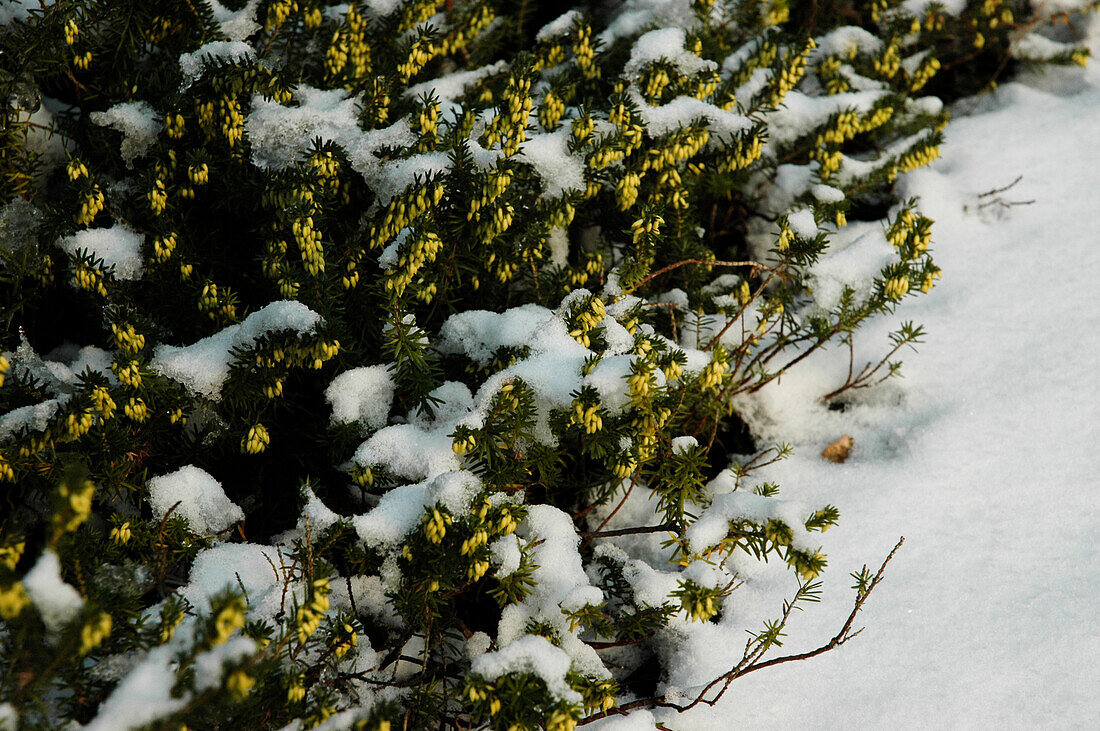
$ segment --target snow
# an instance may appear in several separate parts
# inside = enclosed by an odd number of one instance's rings
[[[34,566],[23,579],[23,586],[49,632],[55,635],[79,615],[84,606],[84,600],[76,589],[61,578],[59,556],[51,549],[47,549],[42,554]]]
[[[815,199],[823,203],[839,203],[845,199],[844,193],[840,190],[831,186],[820,184],[816,184],[812,186],[811,191]]]
[[[101,705],[95,718],[83,728],[92,731],[115,731],[140,727],[187,706],[187,698],[172,697],[171,690],[176,681],[173,657],[174,650],[170,644],[152,650],[136,668],[129,673]]]
[[[806,208],[802,208],[788,214],[788,223],[792,231],[797,237],[807,239],[813,239],[818,233],[818,227],[814,218],[813,210]]]
[[[182,597],[199,610],[205,612],[210,611],[210,599],[227,589],[246,592],[249,619],[271,620],[283,608],[282,587],[283,574],[291,562],[275,547],[246,543],[242,544],[224,543],[199,553],[191,568],[188,582],[180,591]]]
[[[413,145],[416,140],[407,118],[402,118],[389,127],[367,131],[360,130],[357,115],[361,99],[342,90],[320,90],[301,84],[294,90],[294,100],[299,106],[289,107],[255,94],[252,100],[252,110],[246,118],[246,128],[252,147],[252,162],[262,169],[284,169],[298,161],[317,137],[341,145],[347,153],[354,169],[361,173],[368,182],[374,182],[383,165],[373,154],[383,147],[404,147]]]
[[[399,424],[386,427],[378,431],[357,449],[353,459],[356,464],[364,466],[383,466],[393,474],[412,480],[423,480],[440,473],[458,469],[459,461],[452,449],[452,441],[444,429],[426,429],[412,424]]]
[[[941,11],[952,16],[958,16],[966,9],[966,0],[905,0],[900,7],[911,14],[921,18],[933,5],[939,5]]]
[[[14,409],[0,416],[0,443],[10,440],[22,431],[40,432],[45,430],[59,407],[65,402],[61,399],[55,398],[35,404]]]
[[[407,88],[403,94],[406,98],[416,99],[424,95],[433,95],[440,102],[444,118],[454,119],[459,108],[458,99],[465,93],[467,89],[487,77],[504,72],[508,69],[508,64],[504,60],[475,69],[452,73],[424,81]]]
[[[143,727],[186,707],[192,699],[192,693],[186,690],[177,696],[172,691],[176,683],[177,654],[183,649],[183,643],[193,635],[194,618],[187,617],[170,642],[149,652],[113,691],[99,707],[97,716],[83,728],[89,731],[118,731]],[[196,655],[193,662],[196,672],[195,690],[200,693],[217,687],[221,681],[225,663],[239,663],[255,652],[258,646],[253,639],[237,635],[223,644]]]
[[[560,36],[571,32],[574,25],[583,18],[579,11],[574,9],[568,11],[557,18],[543,26],[536,35],[536,40],[541,41],[552,41],[556,39]]]
[[[83,229],[71,236],[60,239],[59,246],[67,253],[74,255],[84,250],[97,259],[102,259],[104,268],[113,270],[115,279],[130,281],[139,279],[143,273],[144,263],[141,252],[144,235],[120,223],[108,228]]]
[[[372,14],[378,17],[383,17],[392,13],[399,8],[402,0],[367,0],[362,3]]]
[[[615,16],[610,22],[605,30],[598,34],[597,38],[609,47],[615,41],[640,33],[648,28],[663,27],[688,28],[694,24],[695,17],[690,0],[628,0],[616,8]]]
[[[600,605],[603,601],[603,591],[591,584],[584,570],[578,549],[579,537],[569,514],[549,505],[532,505],[518,532],[527,545],[534,566],[532,577],[534,584],[529,595],[520,602],[504,607],[498,625],[497,642],[504,658],[525,658],[532,647],[527,629],[532,621],[545,623],[555,628],[560,639],[560,650],[579,672],[596,677],[610,677],[610,673],[594,650],[577,637],[580,628],[571,629],[563,612],[578,610],[587,605]],[[542,660],[530,660],[535,664],[559,661],[541,654]],[[551,686],[551,692],[563,697],[561,693]],[[508,659],[497,661],[507,665]]]
[[[481,632],[475,632],[466,641],[465,649],[467,656],[471,660],[487,652],[491,646],[491,639],[488,634]]]
[[[345,423],[361,422],[367,427],[374,430],[380,429],[386,425],[394,394],[395,384],[388,368],[382,364],[351,369],[337,376],[325,391],[325,397],[333,408],[332,423]]]
[[[283,331],[291,331],[301,334],[311,333],[322,321],[320,316],[299,302],[287,300],[271,303],[251,314],[241,323],[230,326],[189,346],[160,345],[155,350],[151,366],[162,374],[183,384],[191,391],[215,400],[219,399],[221,389],[229,375],[234,349],[246,349],[267,334]]]
[[[543,182],[542,198],[557,198],[571,191],[579,191],[586,188],[584,177],[585,166],[583,156],[569,154],[568,145],[570,137],[570,126],[564,125],[553,133],[535,135],[528,139],[522,146],[519,158],[532,166]]]
[[[940,162],[901,178],[900,197],[919,196],[921,211],[933,219],[933,252],[945,275],[932,294],[903,303],[896,317],[857,332],[857,365],[883,351],[886,332],[900,320],[920,321],[930,332],[917,354],[905,358],[904,376],[854,399],[845,412],[829,411],[812,399],[843,382],[848,354],[838,347],[811,369],[794,371],[763,391],[755,425],[768,438],[794,440],[796,455],[760,476],[781,483],[784,493],[811,504],[836,503],[842,518],[823,540],[829,557],[823,601],[795,618],[781,653],[809,650],[833,635],[852,606],[847,573],[866,563],[876,567],[901,534],[907,540],[857,621],[868,629],[851,644],[808,662],[785,664],[736,680],[717,709],[655,716],[681,730],[717,728],[732,711],[745,727],[765,729],[879,727],[1083,728],[1100,715],[1100,636],[1096,631],[1096,587],[1100,579],[1100,544],[1095,487],[1099,481],[1100,391],[1094,369],[1100,350],[1100,312],[1094,303],[1100,263],[1095,253],[1095,191],[1100,190],[1100,145],[1094,131],[1100,117],[1100,68],[1053,70],[1002,86],[991,99],[957,106]],[[827,464],[817,454],[840,434],[852,434],[857,446],[846,464]],[[1022,175],[1020,183],[1001,195],[977,197]],[[1003,202],[1035,200],[1031,205],[977,207],[998,196]]]
[[[14,707],[9,703],[0,703],[0,731],[15,731],[18,727],[18,713]]]
[[[527,635],[496,652],[483,653],[472,661],[471,673],[492,682],[504,674],[525,672],[535,674],[544,681],[550,693],[570,703],[581,703],[581,696],[569,686],[565,676],[570,668],[570,658],[564,651],[550,643],[546,638],[534,635]]]
[[[831,56],[846,58],[859,52],[867,54],[875,54],[881,50],[882,42],[879,38],[865,29],[857,26],[841,26],[816,39],[816,47],[811,54],[811,61]]]
[[[381,203],[386,204],[416,181],[436,177],[450,169],[451,161],[449,153],[442,151],[433,151],[395,160],[379,165],[372,160],[361,162],[356,169],[363,173],[377,194]],[[368,174],[365,170],[374,170],[374,174]]]
[[[42,212],[30,202],[22,198],[16,197],[0,207],[0,249],[9,252],[15,252],[36,241],[36,233],[43,217]]]
[[[26,21],[30,16],[31,11],[43,7],[47,7],[54,4],[48,0],[11,0],[0,7],[0,25],[6,26],[15,21]]]
[[[685,49],[686,34],[683,28],[670,27],[654,30],[640,36],[633,46],[630,57],[623,69],[623,75],[628,78],[636,78],[648,65],[661,61],[669,64],[680,74],[689,75],[707,71],[715,71],[719,68],[715,62],[703,59]]]
[[[206,0],[212,11],[222,33],[231,41],[242,41],[260,29],[260,25],[256,20],[260,0],[251,0],[239,10],[234,11],[227,8],[216,0]]]
[[[234,41],[215,41],[207,43],[192,52],[181,54],[179,58],[179,65],[187,83],[191,83],[201,78],[206,64],[214,60],[238,62],[244,60],[254,60],[256,56],[255,50],[247,43],[240,40]],[[252,2],[253,10],[256,3]]]
[[[810,269],[809,281],[815,303],[824,310],[830,310],[838,305],[845,290],[850,289],[857,293],[856,301],[862,301],[871,293],[874,278],[880,275],[884,266],[898,262],[898,255],[886,239],[881,225],[877,222],[854,222],[831,237],[829,250]]]
[[[157,520],[163,519],[175,505],[179,504],[171,514],[185,519],[191,530],[201,535],[208,535],[221,533],[244,519],[244,511],[227,497],[220,483],[206,471],[189,464],[174,472],[151,479],[146,483],[149,493],[149,503]]]
[[[614,715],[591,724],[592,731],[651,731],[656,728],[653,714],[649,710],[635,710],[624,716]]]
[[[847,110],[863,114],[870,112],[874,104],[887,94],[883,91],[872,90],[848,92],[826,96],[809,96],[798,91],[791,91],[784,97],[783,104],[779,109],[766,115],[771,135],[769,146],[773,146],[777,143],[791,143],[809,131],[825,123],[831,115]]]
[[[354,518],[352,523],[361,539],[370,546],[392,546],[401,542],[406,535],[418,526],[426,507],[439,503],[455,514],[465,513],[480,488],[480,480],[471,473],[463,471],[445,472],[426,482],[393,488],[383,495],[378,505],[369,512]]]
[[[493,558],[498,567],[494,574],[498,578],[507,577],[519,569],[522,557],[519,540],[515,534],[501,537],[489,545]]]
[[[162,121],[153,108],[146,101],[118,103],[103,112],[92,112],[90,116],[92,122],[98,125],[111,127],[123,134],[120,152],[128,167],[132,167],[133,160],[144,155],[155,140],[162,127]]]
[[[54,376],[64,383],[71,386],[77,382],[79,376],[87,370],[105,376],[113,383],[117,382],[117,379],[110,370],[113,356],[109,351],[93,346],[86,346],[78,349],[72,360],[67,363],[50,360],[44,362]]]
[[[532,303],[511,309],[504,313],[470,310],[452,316],[445,322],[440,331],[438,347],[445,353],[462,353],[482,365],[489,364],[495,351],[503,347],[519,347],[530,344],[543,345],[543,349],[556,351],[561,355],[574,354],[582,358],[588,355],[588,351],[569,337],[564,325],[550,310]]]
[[[756,495],[742,490],[716,496],[710,505],[685,532],[685,536],[694,551],[698,553],[718,544],[728,533],[730,520],[744,518],[762,525],[773,519],[783,521],[793,532],[792,546],[799,550],[812,553],[820,547],[820,542],[811,537],[802,524],[813,511],[804,505]]]
[[[658,136],[664,135],[701,120],[705,120],[710,131],[728,138],[751,129],[752,123],[748,118],[689,96],[680,96],[661,106],[639,105],[638,114],[651,135]],[[641,100],[636,91],[632,89],[630,95],[636,104]]]

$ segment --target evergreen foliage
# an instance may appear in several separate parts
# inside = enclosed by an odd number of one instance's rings
[[[892,193],[896,176],[935,159],[947,117],[941,100],[983,89],[1017,62],[1084,63],[1084,48],[1025,34],[1040,22],[1017,0],[970,1],[956,14],[935,3],[915,14],[895,0],[799,3],[785,0],[707,0],[597,4],[562,15],[556,2],[249,0],[63,0],[0,4],[0,83],[5,106],[0,144],[0,282],[0,725],[54,729],[71,720],[98,728],[267,728],[296,727],[566,729],[622,709],[710,702],[662,698],[657,684],[683,638],[737,604],[739,557],[773,558],[790,567],[793,596],[730,663],[723,682],[765,665],[795,607],[815,600],[826,561],[818,535],[840,519],[833,506],[788,503],[751,474],[786,451],[756,448],[739,413],[740,401],[830,344],[848,343],[861,324],[934,287],[931,221]],[[888,242],[889,259],[865,281],[824,296],[812,269],[836,238],[858,222]],[[897,371],[889,356],[828,395],[831,400]],[[882,576],[856,575],[856,610]],[[909,323],[894,336],[892,354],[923,334]]]

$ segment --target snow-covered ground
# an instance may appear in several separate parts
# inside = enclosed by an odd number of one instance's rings
[[[913,319],[927,326],[926,342],[906,358],[903,375],[845,413],[808,409],[803,394],[825,392],[843,380],[848,358],[839,348],[828,356],[832,367],[793,375],[764,397],[778,433],[796,439],[796,455],[767,474],[782,484],[784,495],[840,507],[842,523],[824,538],[830,558],[824,602],[795,617],[783,652],[809,649],[836,632],[850,608],[849,572],[878,564],[902,534],[907,540],[859,619],[867,631],[843,648],[807,662],[781,665],[735,681],[719,708],[668,720],[676,728],[1000,728],[1095,728],[1100,720],[1100,336],[1100,62],[1087,69],[1052,73],[1005,85],[992,97],[956,109],[940,162],[907,176],[903,184],[935,221],[934,254],[945,275],[932,294],[905,302],[894,321]],[[835,466],[818,457],[822,448],[845,432],[856,438],[849,462]],[[857,336],[865,360],[884,342],[888,322]],[[1018,184],[1000,194],[978,197],[1020,177]]]

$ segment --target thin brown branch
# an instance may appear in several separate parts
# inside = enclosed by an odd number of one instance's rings
[[[708,683],[690,704],[682,705],[669,702],[657,697],[638,699],[609,710],[593,714],[581,720],[577,725],[584,725],[612,715],[623,715],[627,711],[638,708],[670,708],[681,713],[701,704],[713,706],[717,703],[734,680],[755,671],[785,663],[808,659],[836,649],[862,633],[862,628],[853,631],[852,627],[856,617],[874,590],[883,581],[886,568],[905,541],[903,536],[892,549],[864,590],[857,589],[857,595],[852,609],[841,628],[828,642],[813,650],[803,653],[778,657],[765,661],[758,661],[759,657],[770,647],[765,643],[760,643],[754,648],[751,640],[747,647],[742,661],[729,671]],[[786,621],[794,607],[795,601],[784,605],[782,625]],[[718,685],[722,686],[713,698],[706,697]]]
[[[763,270],[772,271],[768,266],[759,262],[751,261],[729,261],[698,259],[686,259],[666,266],[644,277],[633,289],[639,289],[653,279],[663,274],[690,264],[724,267],[747,267],[757,270]]]
[[[629,486],[626,492],[619,502],[609,515],[604,519],[593,533],[599,534],[606,525],[610,522],[623,506],[630,496],[637,482],[640,472],[640,465],[634,472]],[[587,538],[584,544],[586,546],[591,543],[592,538]]]
[[[580,535],[589,540],[597,538],[601,538],[650,533],[663,532],[668,531],[678,533],[681,531],[681,526],[673,521],[654,526],[646,526],[605,531],[581,532]]]

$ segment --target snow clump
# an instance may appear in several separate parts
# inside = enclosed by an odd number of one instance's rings
[[[150,505],[156,518],[163,520],[169,513],[182,517],[194,532],[205,535],[219,534],[244,519],[244,511],[227,497],[220,483],[206,471],[189,464],[172,473],[153,478],[147,482]]]

